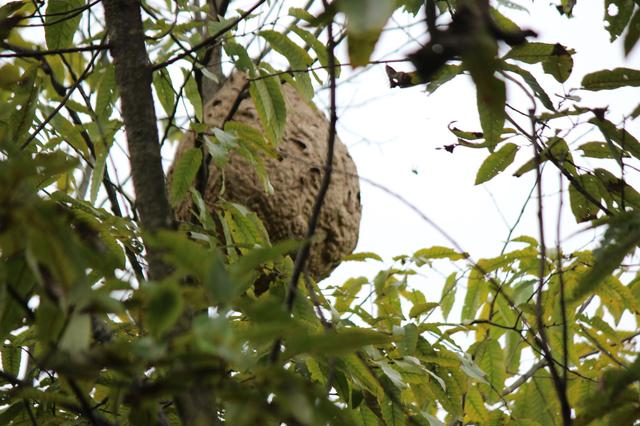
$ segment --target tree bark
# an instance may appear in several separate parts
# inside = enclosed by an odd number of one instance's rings
[[[140,214],[141,226],[146,232],[154,232],[160,229],[174,227],[173,213],[169,205],[158,139],[157,121],[151,87],[152,81],[152,70],[146,50],[139,2],[130,0],[104,0],[103,3],[111,54],[113,58],[116,81],[120,93],[122,113],[127,138],[133,184],[136,196],[136,206]],[[170,270],[154,251],[147,247],[150,278],[156,280],[164,278]]]

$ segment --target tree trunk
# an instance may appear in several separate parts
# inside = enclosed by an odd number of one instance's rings
[[[157,122],[152,93],[152,71],[146,51],[139,2],[129,0],[104,0],[105,19],[114,63],[115,76],[121,100],[122,113],[127,138],[133,184],[136,196],[136,206],[140,214],[142,228],[149,233],[164,228],[173,228],[173,215],[168,200],[158,138]],[[170,270],[154,252],[147,247],[150,278],[156,280],[164,278]]]
[[[126,131],[134,189],[136,194],[136,206],[139,210],[142,228],[148,232],[173,228],[175,224],[172,210],[168,201],[164,172],[162,167],[156,117],[152,93],[152,70],[144,42],[144,33],[139,2],[130,0],[104,0],[103,4],[115,71],[116,80],[121,99],[122,114]],[[212,390],[205,386],[196,386],[175,397],[182,424],[195,426],[217,424],[217,419]],[[165,278],[171,270],[152,249],[147,247],[150,279],[157,280]]]

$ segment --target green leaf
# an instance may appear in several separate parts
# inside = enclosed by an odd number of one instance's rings
[[[603,70],[585,75],[582,81],[582,85],[584,89],[593,91],[614,89],[624,87],[635,87],[640,86],[640,70],[619,67],[612,70]]]
[[[461,314],[461,321],[469,321],[475,318],[476,313],[481,304],[484,303],[488,293],[489,284],[482,278],[481,274],[474,269],[471,273],[467,282],[467,288]]]
[[[415,318],[419,317],[419,316],[431,311],[440,305],[439,304],[439,303],[430,302],[428,303],[421,303],[413,305],[409,313],[409,317],[411,318]]]
[[[630,156],[628,154],[619,152],[617,149],[610,144],[603,142],[591,141],[593,142],[587,142],[579,146],[577,149],[582,151],[584,157],[596,158],[605,159],[619,159],[621,156],[628,157]]]
[[[531,64],[538,63],[542,63],[543,69],[546,73],[552,75],[557,81],[562,82],[566,81],[572,71],[573,63],[571,56],[573,52],[559,44],[550,44],[544,43],[530,42],[513,47],[502,59],[512,59]]]
[[[204,287],[208,290],[211,295],[211,300],[216,304],[227,304],[231,302],[240,294],[237,287],[232,280],[223,263],[221,254],[216,251],[214,251],[211,257],[208,261],[208,266],[206,267],[203,281]]]
[[[96,161],[93,169],[91,178],[90,195],[90,200],[93,205],[97,198],[98,193],[103,181],[104,173],[106,165],[106,161],[108,156],[108,151],[104,149],[99,149],[97,153]]]
[[[634,8],[634,0],[605,0],[605,15],[604,19],[607,25],[605,26],[610,35],[610,41],[612,42],[618,38],[622,33],[630,20],[632,12]]]
[[[449,130],[456,136],[461,139],[468,140],[480,140],[484,138],[484,134],[482,132],[478,132],[466,131],[459,129],[458,128],[449,126]]]
[[[278,144],[283,134],[286,123],[286,106],[279,79],[275,77],[268,77],[269,73],[263,70],[260,70],[261,79],[251,81],[249,91],[252,98],[255,104],[261,124],[270,142],[274,146]]]
[[[262,247],[266,247],[270,245],[268,234],[263,224],[256,214],[240,204],[232,203],[223,203],[224,215],[224,219],[233,242],[241,246],[250,247],[254,247],[256,244]]]
[[[569,17],[573,16],[572,15],[573,9],[575,6],[577,2],[577,0],[561,0],[561,8],[560,12],[564,14]]]
[[[370,259],[371,259],[382,262],[383,260],[378,254],[371,252],[361,252],[357,253],[354,253],[347,255],[342,258],[343,261],[364,261]]]
[[[267,40],[273,49],[284,56],[288,60],[290,65],[293,70],[305,70],[311,65],[313,61],[307,52],[301,47],[292,41],[284,34],[271,30],[265,30],[257,33],[266,40]],[[307,99],[313,98],[314,92],[308,72],[299,72],[295,74],[295,80],[298,84],[303,96]]]
[[[559,110],[555,112],[548,113],[544,111],[540,116],[540,120],[545,122],[550,120],[572,116],[579,115],[593,111],[589,108],[579,107],[574,106],[573,109],[569,109]]]
[[[229,267],[229,275],[232,282],[233,280],[235,296],[239,296],[249,288],[259,271],[259,266],[275,261],[288,254],[294,253],[299,246],[299,242],[292,240],[285,240],[277,243],[272,246],[255,248],[249,251]]]
[[[363,362],[361,358],[352,353],[338,357],[338,359],[345,365],[345,374],[351,377],[372,394],[376,397],[377,400],[382,400],[384,396],[384,391],[377,377],[373,374],[371,369]]]
[[[359,67],[367,64],[383,29],[395,9],[395,2],[391,0],[343,0],[337,3],[338,9],[346,15],[347,20],[348,49],[350,62],[353,67]]]
[[[359,277],[355,278],[351,278],[344,282],[340,288],[334,291],[333,295],[336,299],[334,307],[339,313],[347,311],[357,295],[360,291],[363,285],[367,284],[369,280],[365,277]]]
[[[563,138],[553,136],[546,141],[545,147],[540,154],[539,158],[540,164],[550,160],[550,159],[554,160],[564,167],[565,170],[574,175],[576,174],[576,170],[573,161],[572,155],[566,142]],[[519,177],[530,171],[535,170],[536,166],[536,158],[533,157],[516,170],[513,175]]]
[[[382,345],[387,344],[391,341],[391,337],[375,330],[356,328],[342,328],[333,332],[325,332],[314,334],[306,333],[289,337],[286,341],[287,348],[286,357],[289,358],[301,353],[319,354],[324,356],[333,355],[338,355],[351,353],[368,345]]]
[[[478,365],[466,354],[460,358],[462,364],[460,368],[461,371],[470,378],[479,383],[488,384],[486,378],[486,373],[480,369]]]
[[[624,128],[619,128],[612,122],[604,118],[595,117],[589,120],[589,122],[596,125],[608,141],[614,142],[617,146],[626,151],[627,151],[636,158],[640,159],[640,142]]]
[[[473,78],[476,84],[477,98],[477,107],[481,125],[487,143],[492,149],[500,141],[500,137],[503,132],[505,117],[506,90],[504,81],[500,80],[493,76],[487,76],[483,78]]]
[[[379,426],[379,421],[375,414],[365,405],[361,404],[357,411],[356,418],[360,426]]]
[[[260,130],[245,123],[231,120],[224,124],[224,132],[234,136],[234,144],[236,140],[240,145],[245,146],[250,150],[255,151],[261,151],[274,158],[278,158],[276,152],[272,147],[270,147],[263,134]]]
[[[381,403],[381,410],[382,416],[387,426],[403,426],[407,425],[407,421],[406,416],[403,411],[401,407],[391,399],[387,399]]]
[[[477,173],[475,183],[477,185],[488,181],[503,171],[514,161],[516,153],[519,147],[511,142],[504,145],[497,151],[491,154],[484,160]]]
[[[163,68],[153,73],[153,84],[158,98],[167,116],[172,116],[175,102],[175,94],[170,75],[166,68]]]
[[[179,287],[172,283],[149,283],[145,289],[147,300],[145,322],[152,335],[157,338],[170,329],[175,324],[182,314],[184,304],[181,292]]]
[[[502,59],[511,59],[531,64],[540,63],[545,61],[554,53],[555,45],[546,43],[534,42],[527,42],[512,48]]]
[[[91,316],[88,314],[74,314],[71,319],[66,325],[63,335],[58,345],[60,349],[71,354],[77,354],[88,349],[91,342],[92,331],[91,320]]]
[[[488,403],[494,403],[500,401],[501,397],[500,393],[504,387],[504,382],[506,378],[506,374],[503,351],[497,340],[490,338],[481,343],[476,350],[476,354],[474,358],[482,370],[486,374],[485,378],[489,383],[489,385],[480,385],[482,390]]]
[[[513,33],[522,31],[520,27],[514,22],[501,13],[497,8],[491,7],[489,11],[493,20],[498,28],[506,33]],[[527,9],[515,3],[508,0],[498,0],[499,4],[508,8],[525,12],[528,12]]]
[[[105,120],[108,119],[111,114],[112,110],[117,94],[117,89],[115,79],[115,74],[112,65],[108,65],[103,68],[104,70],[103,75],[97,88],[96,102],[95,111],[98,116]]]
[[[628,56],[635,46],[640,38],[640,8],[636,10],[636,11],[629,23],[628,29],[624,41],[624,45],[625,55]]]
[[[575,184],[571,182],[569,189],[570,203],[572,212],[574,215],[577,222],[579,223],[596,219],[600,208],[588,199],[577,189]],[[590,194],[595,200],[600,200],[602,192],[604,189],[601,184],[595,176],[588,174],[584,174],[576,176],[576,180],[580,186]]]
[[[463,67],[460,65],[445,64],[436,71],[431,77],[425,88],[428,93],[433,93],[441,86],[445,83],[451,80],[455,77],[459,75],[463,72]]]
[[[15,84],[19,82],[20,78],[20,68],[15,65],[10,63],[6,63],[0,67],[0,88],[6,90],[10,90]]]
[[[550,57],[543,62],[542,64],[544,72],[554,77],[558,82],[563,83],[568,79],[573,69],[573,61],[572,57],[573,51],[569,51],[562,45],[558,43],[554,45],[554,49]]]
[[[169,197],[171,205],[175,207],[179,204],[186,195],[192,184],[202,162],[202,153],[200,149],[196,148],[189,148],[179,157],[175,166],[170,189]]]
[[[455,250],[448,247],[438,246],[433,246],[433,247],[421,249],[415,252],[412,257],[418,266],[421,266],[428,262],[428,260],[433,259],[442,259],[446,258],[452,260],[458,260],[467,258],[468,254],[464,253],[460,253]]]
[[[409,386],[404,380],[401,374],[395,369],[386,361],[375,362],[381,369],[384,374],[394,385],[400,389],[405,389]]]
[[[44,24],[45,38],[48,49],[53,50],[73,47],[73,39],[83,13],[78,13],[78,9],[82,8],[85,4],[85,0],[49,0],[47,6],[45,17],[45,26]]]
[[[10,425],[11,424],[16,424],[15,420],[18,420],[18,422],[23,423],[27,418],[27,413],[25,403],[21,401],[5,408],[0,411],[0,424]],[[378,426],[378,423],[370,423],[374,426]]]
[[[608,228],[603,237],[598,248],[594,252],[594,264],[580,279],[577,285],[573,290],[569,299],[572,302],[578,301],[594,291],[603,280],[606,277],[619,267],[625,257],[635,249],[640,240],[640,216],[635,213],[624,213],[611,219]]]
[[[300,20],[306,21],[308,23],[315,26],[317,22],[317,18],[303,8],[292,7],[288,9],[288,15]]]
[[[190,276],[195,276],[198,280],[202,280],[207,266],[210,255],[210,251],[206,250],[201,244],[189,239],[182,232],[162,230],[146,237],[151,246],[163,254],[163,258],[180,272]]]
[[[28,68],[24,73],[21,80],[21,84],[14,88],[14,98],[11,103],[4,100],[6,111],[13,111],[6,121],[9,131],[5,138],[8,140],[13,139],[16,146],[21,145],[29,136],[29,131],[34,121],[36,108],[39,104],[38,97],[40,94],[40,80],[37,76],[37,68]]]
[[[326,45],[321,42],[314,34],[295,25],[291,30],[297,35],[309,46],[313,49],[316,54],[321,66],[325,67],[328,66],[328,54],[327,50]],[[339,67],[335,70],[338,71]]]
[[[57,114],[51,119],[51,123],[56,130],[64,140],[74,148],[86,155],[89,155],[89,150],[81,134],[82,126],[76,126],[61,114]]]
[[[473,422],[477,424],[487,424],[488,416],[489,414],[481,394],[479,391],[477,386],[470,386],[465,398],[465,405],[466,413],[465,420]]]
[[[184,79],[186,79],[185,90],[185,94],[190,104],[192,105],[197,122],[202,123],[203,121],[202,101],[200,95],[195,79],[192,74],[187,69],[182,69]]]
[[[540,85],[535,77],[531,73],[524,69],[518,66],[507,63],[503,64],[503,69],[507,71],[513,72],[521,76],[524,81],[532,90],[534,94],[547,109],[554,111],[556,109],[545,90]]]
[[[22,351],[21,348],[10,343],[3,345],[1,350],[2,370],[10,374],[15,377],[17,377],[19,373],[20,369]]]
[[[444,318],[447,319],[450,312],[453,306],[455,299],[456,292],[455,290],[457,282],[457,274],[454,272],[449,275],[446,280],[442,292],[440,302],[440,307]]]
[[[228,38],[223,45],[226,53],[234,62],[237,68],[247,73],[252,76],[256,73],[255,66],[244,46],[238,43],[234,39]]]

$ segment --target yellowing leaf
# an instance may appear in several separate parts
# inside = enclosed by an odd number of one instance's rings
[[[475,358],[478,365],[486,375],[485,377],[490,385],[480,385],[485,397],[490,404],[500,400],[500,392],[504,387],[504,383],[506,375],[504,360],[504,355],[501,347],[497,340],[489,338],[481,343],[478,347]]]
[[[377,261],[381,261],[383,260],[380,256],[375,253],[371,252],[361,252],[357,253],[354,253],[347,255],[343,257],[343,261],[364,261],[370,259],[376,260]]]
[[[421,249],[415,252],[412,257],[414,258],[416,262],[419,266],[425,264],[428,259],[440,259],[447,258],[451,260],[461,260],[469,256],[465,253],[460,253],[455,250],[451,248],[440,246],[434,246],[429,248]]]
[[[415,304],[411,309],[409,313],[410,318],[415,318],[423,314],[432,310],[438,306],[439,304],[437,303],[432,302],[428,303],[425,303]]]
[[[368,279],[364,277],[360,277],[356,278],[350,278],[338,289],[333,294],[336,299],[335,308],[338,312],[345,312],[349,307],[361,289],[363,285],[367,283]]]

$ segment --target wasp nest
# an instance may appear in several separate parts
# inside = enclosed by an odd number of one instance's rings
[[[287,120],[283,139],[277,147],[279,158],[264,157],[265,168],[274,191],[269,194],[265,192],[263,183],[248,161],[233,152],[224,170],[224,196],[226,200],[242,204],[254,211],[264,223],[272,241],[304,237],[311,212],[324,173],[323,168],[327,150],[328,122],[320,112],[303,100],[293,87],[286,84],[281,87],[287,103]],[[336,138],[331,183],[322,208],[308,263],[308,273],[317,278],[326,277],[339,263],[343,256],[352,252],[357,243],[361,213],[359,185],[356,167],[344,144]],[[240,74],[233,74],[204,108],[205,123],[213,127],[221,127],[247,80]],[[207,206],[212,210],[220,194],[221,176],[212,161],[204,197]],[[252,99],[243,99],[233,116],[234,120],[260,128],[257,111]],[[177,218],[187,222],[190,218],[191,201],[187,200],[177,210]],[[191,133],[183,140],[178,148],[176,159],[188,148],[194,146],[194,138]]]

